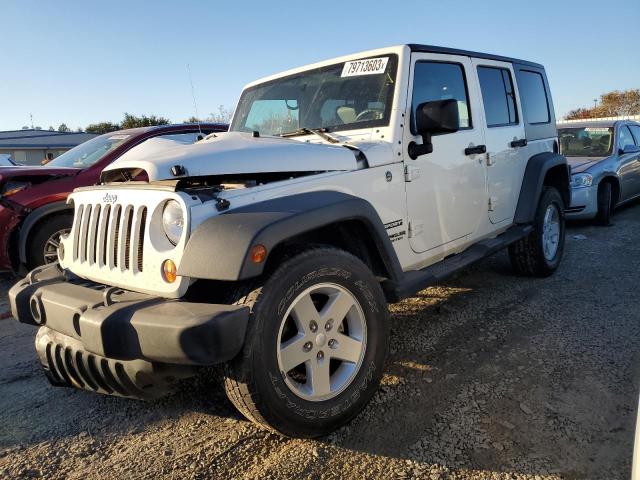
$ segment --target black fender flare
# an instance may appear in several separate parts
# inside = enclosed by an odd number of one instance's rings
[[[26,244],[33,227],[42,219],[49,215],[67,210],[71,213],[73,213],[73,206],[64,201],[57,201],[44,205],[33,210],[26,216],[21,226],[18,241],[18,250],[20,263],[24,265],[27,261],[26,256]]]
[[[260,263],[253,263],[250,258],[250,248],[258,243],[264,245],[269,253],[280,243],[301,234],[347,220],[356,220],[363,223],[374,242],[391,280],[396,281],[402,273],[399,261],[382,222],[373,206],[364,199],[336,191],[315,191],[275,198],[234,209],[206,220],[196,228],[188,241],[177,274],[194,278],[228,281],[235,281],[259,276],[263,272],[266,260]]]
[[[571,196],[569,184],[570,178],[569,167],[565,157],[556,152],[543,152],[530,157],[525,170],[514,218],[514,223],[519,224],[528,224],[533,222],[539,199],[541,195],[546,175],[551,169],[558,168],[562,169],[563,177],[561,180],[560,193],[565,201],[565,207],[568,207]]]

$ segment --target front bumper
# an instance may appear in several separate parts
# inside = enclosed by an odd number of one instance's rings
[[[572,188],[571,195],[572,197],[570,207],[565,210],[565,216],[569,219],[590,219],[596,216],[598,208],[598,189],[597,184],[589,187],[584,187]]]
[[[211,365],[229,360],[238,354],[243,344],[248,318],[248,309],[242,306],[192,303],[155,297],[97,284],[60,272],[56,264],[34,270],[10,289],[9,298],[13,315],[20,322],[40,327],[36,340],[36,350],[50,380],[57,385],[73,386],[103,393],[143,398],[156,397],[166,392],[179,379],[191,375],[197,365]]]

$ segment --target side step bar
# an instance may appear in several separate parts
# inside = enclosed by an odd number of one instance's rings
[[[527,236],[534,228],[529,225],[516,225],[497,237],[481,241],[471,246],[463,252],[451,256],[435,264],[420,270],[406,272],[397,286],[396,291],[399,299],[410,297],[423,289],[438,283],[476,262],[491,255],[513,243]]]

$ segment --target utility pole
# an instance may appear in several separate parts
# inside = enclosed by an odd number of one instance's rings
[[[30,113],[31,129],[34,129],[33,118],[33,117],[32,113]]]

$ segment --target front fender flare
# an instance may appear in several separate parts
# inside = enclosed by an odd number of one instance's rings
[[[362,222],[373,239],[391,280],[396,280],[401,274],[401,268],[393,246],[374,207],[367,200],[337,191],[315,191],[271,199],[235,209],[208,219],[197,227],[189,239],[179,266],[178,274],[194,278],[230,281],[241,280],[261,275],[266,261],[258,264],[252,262],[249,257],[251,246],[262,243],[270,253],[280,243],[301,234],[342,221],[355,220]]]

